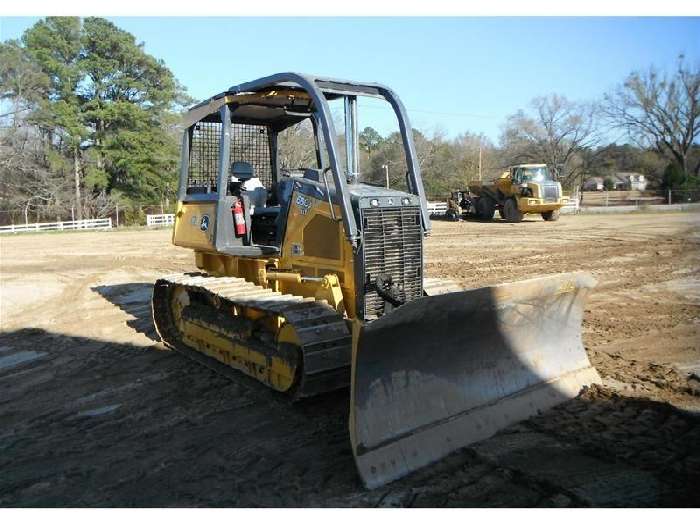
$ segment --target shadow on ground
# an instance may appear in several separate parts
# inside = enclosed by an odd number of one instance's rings
[[[150,339],[156,342],[160,341],[153,325],[150,303],[152,295],[153,283],[123,283],[121,284],[92,286],[91,290],[97,293],[126,313],[134,318],[125,323],[136,331],[145,335]]]
[[[536,506],[578,506],[697,505],[697,485],[700,480],[700,421],[665,404],[620,397],[604,389],[589,389],[581,397],[453,455],[396,483],[369,492],[363,489],[357,476],[347,435],[348,397],[347,390],[295,405],[257,384],[223,378],[174,352],[52,333],[35,328],[0,334],[0,497],[1,506]]]

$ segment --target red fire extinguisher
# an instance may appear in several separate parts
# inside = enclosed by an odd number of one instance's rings
[[[236,235],[239,236],[245,235],[246,231],[246,225],[242,203],[237,199],[232,209],[234,218],[235,230]]]

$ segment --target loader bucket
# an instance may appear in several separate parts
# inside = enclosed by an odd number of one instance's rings
[[[367,488],[374,488],[440,459],[451,452],[492,435],[500,429],[576,396],[583,386],[601,381],[582,346],[581,329],[584,300],[596,281],[586,273],[569,273],[423,298],[411,302],[368,324],[358,322],[354,324],[350,420],[350,434],[353,451],[360,474]]]

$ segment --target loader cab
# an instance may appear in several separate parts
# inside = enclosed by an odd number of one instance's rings
[[[531,182],[541,183],[542,182],[554,180],[548,168],[544,163],[540,165],[527,165],[515,166],[511,168],[511,178],[514,184],[525,184]]]

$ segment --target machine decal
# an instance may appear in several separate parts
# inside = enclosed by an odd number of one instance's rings
[[[207,215],[203,215],[201,219],[200,226],[200,230],[203,231],[207,231],[209,227],[209,216]]]
[[[311,200],[302,194],[298,194],[295,203],[298,209],[300,214],[305,215],[309,210],[311,206]]]
[[[292,255],[296,256],[300,256],[303,255],[303,250],[302,245],[297,243],[293,243],[292,246]]]

